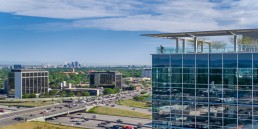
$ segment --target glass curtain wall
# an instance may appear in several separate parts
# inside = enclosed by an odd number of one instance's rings
[[[258,53],[217,53],[215,54],[170,54],[154,55],[152,56],[153,92],[153,128],[176,128],[192,128],[229,129],[231,128],[254,129],[258,128]]]

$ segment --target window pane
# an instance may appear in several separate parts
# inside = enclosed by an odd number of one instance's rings
[[[210,54],[210,62],[209,63],[210,67],[222,67],[222,54]]]
[[[171,67],[182,67],[182,55],[181,54],[179,55],[171,55]]]
[[[170,58],[169,55],[160,55],[159,58],[159,67],[169,67],[169,61],[170,63],[169,58]]]
[[[223,67],[228,68],[236,68],[237,66],[237,54],[223,54],[223,65],[224,63]]]
[[[196,78],[197,84],[208,84],[208,75],[206,74],[196,74]]]
[[[196,67],[208,67],[208,54],[196,54]]]
[[[159,61],[159,55],[152,55],[152,66],[154,67],[158,67]]]
[[[258,68],[258,53],[253,53],[253,66],[254,68]]]
[[[195,54],[185,54],[187,55],[183,55],[183,66],[186,67],[195,67]]]
[[[171,77],[171,83],[182,83],[182,74],[172,74]]]
[[[252,54],[250,53],[239,53],[238,56],[238,67],[241,68],[252,68]]]
[[[183,74],[183,82],[186,83],[193,83],[194,85],[195,81],[195,75],[193,74]]]

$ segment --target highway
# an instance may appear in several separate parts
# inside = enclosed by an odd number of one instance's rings
[[[20,116],[20,117],[24,117],[27,119],[25,120],[30,120],[36,118],[44,116],[44,115],[39,113],[46,111],[48,112],[45,114],[50,114],[48,113],[54,114],[59,112],[62,111],[66,112],[69,108],[64,106],[70,105],[66,103],[59,103],[57,104],[47,106],[31,108],[4,114],[0,115],[0,127],[2,127],[10,125],[21,122],[24,122],[24,120],[19,121],[15,120],[14,119],[14,118]],[[86,103],[82,103],[76,102],[77,105],[75,106],[71,106],[73,107],[69,109],[71,110],[74,108],[78,108],[79,106],[83,106],[87,107],[88,106],[103,105],[113,103],[119,100],[130,99],[131,99],[135,96],[140,95],[140,93],[138,92],[134,92],[130,91],[132,92],[126,92],[118,94],[111,95],[107,95],[102,97],[90,97],[86,100],[84,101],[88,101]]]
[[[128,117],[115,116],[105,115],[96,114],[84,113],[81,113],[77,114],[73,114],[68,117],[58,117],[57,119],[53,120],[46,120],[49,122],[58,124],[74,126],[98,129],[103,129],[103,127],[98,127],[98,124],[102,122],[108,121],[111,123],[107,125],[105,125],[110,127],[114,125],[126,125],[137,126],[140,122],[142,125],[142,129],[150,129],[151,127],[151,119],[132,118]],[[124,122],[118,124],[117,120],[120,119]],[[84,117],[91,119],[88,121],[83,121],[84,119]],[[97,116],[96,119],[92,119],[93,114]],[[74,121],[80,121],[81,125],[76,125],[77,122]],[[72,118],[74,119],[71,119]]]

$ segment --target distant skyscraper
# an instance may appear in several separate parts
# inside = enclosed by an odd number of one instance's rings
[[[75,62],[72,62],[71,65],[72,68],[75,68]]]
[[[79,62],[77,61],[75,61],[75,68],[79,68]]]

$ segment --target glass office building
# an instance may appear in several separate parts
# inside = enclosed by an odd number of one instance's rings
[[[184,50],[180,51],[178,50],[166,52],[161,52],[152,55],[152,83],[153,81],[152,88],[153,128],[162,129],[191,129],[195,128],[200,129],[258,129],[258,54],[257,47],[250,47],[247,49],[242,49],[245,47],[235,46],[235,51],[220,51],[214,52],[210,51],[206,52],[196,47],[196,51],[188,53]],[[198,34],[198,32],[191,35]]]
[[[20,98],[25,94],[43,94],[48,93],[48,75],[49,75],[48,71],[32,69],[12,69],[8,76],[8,86],[6,87],[6,91],[9,97]]]

